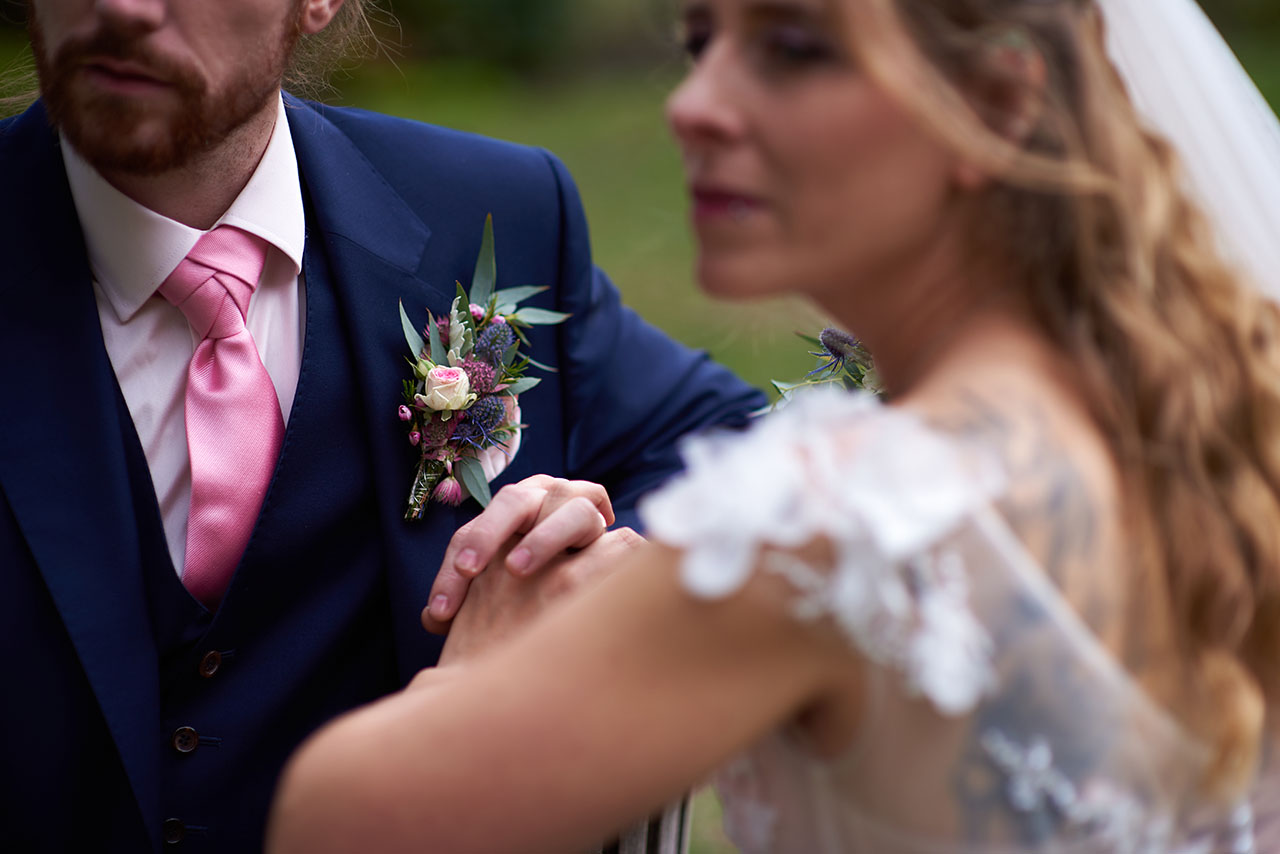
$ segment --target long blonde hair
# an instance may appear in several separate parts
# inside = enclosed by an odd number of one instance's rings
[[[1280,702],[1280,311],[1223,262],[1206,218],[1183,190],[1177,157],[1168,142],[1144,128],[1105,52],[1101,17],[1090,0],[860,0],[846,4],[853,42],[864,69],[926,127],[991,176],[984,239],[1016,270],[1045,332],[1074,362],[1098,427],[1110,441],[1121,478],[1136,570],[1128,580],[1129,625],[1139,629],[1134,644],[1175,654],[1146,658],[1137,675],[1216,752],[1205,784],[1225,797],[1246,785],[1256,762],[1266,708]],[[1024,141],[1000,132],[1002,103],[983,102],[982,93],[1020,88],[1038,103],[1033,127]],[[1047,75],[1041,83],[992,61],[993,45],[1038,53]]]

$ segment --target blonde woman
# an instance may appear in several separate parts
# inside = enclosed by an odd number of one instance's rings
[[[649,501],[644,514],[654,544],[611,577],[461,665],[424,673],[408,691],[337,721],[301,750],[283,780],[270,842],[273,851],[555,852],[583,849],[717,769],[731,835],[744,852],[1252,852],[1277,804],[1251,803],[1265,765],[1280,688],[1280,315],[1220,255],[1219,239],[1188,196],[1173,148],[1140,120],[1106,54],[1104,17],[1093,0],[686,0],[681,16],[693,67],[670,103],[669,118],[684,151],[699,247],[698,279],[709,292],[735,298],[799,291],[859,336],[874,353],[891,402],[836,394],[806,396],[743,436],[690,443],[687,475]],[[465,609],[513,593],[505,572],[484,572]],[[1113,2],[1139,17],[1146,4]]]

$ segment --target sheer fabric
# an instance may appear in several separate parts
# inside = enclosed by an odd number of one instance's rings
[[[775,732],[718,774],[728,833],[743,852],[875,852],[1078,852],[1092,854],[1255,851],[1255,812],[1248,803],[1217,809],[1197,802],[1196,787],[1208,754],[1138,688],[1063,599],[994,508],[1005,486],[999,459],[866,396],[823,391],[803,395],[744,435],[705,437],[687,443],[687,474],[648,500],[642,511],[652,537],[683,550],[683,585],[697,598],[723,598],[742,588],[755,572],[781,573],[796,592],[786,606],[798,621],[833,620],[866,663],[867,697],[856,743],[837,760],[816,759],[789,731]],[[813,566],[793,557],[796,548],[820,538],[833,545],[832,565]]]

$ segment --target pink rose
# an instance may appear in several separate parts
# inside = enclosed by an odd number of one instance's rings
[[[425,388],[424,393],[415,397],[419,404],[435,411],[451,411],[464,409],[472,404],[477,397],[470,392],[470,384],[467,374],[459,368],[438,366],[431,369],[425,379]]]
[[[477,323],[483,319],[485,312],[483,308],[476,304],[470,304],[469,309],[473,318]]]
[[[407,406],[401,405],[398,410],[398,416],[401,421],[407,422],[411,420],[412,414],[410,410]]]

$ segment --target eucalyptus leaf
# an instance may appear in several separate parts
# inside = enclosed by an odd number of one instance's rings
[[[412,352],[414,359],[420,358],[424,350],[424,342],[421,335],[409,318],[401,300],[399,307],[401,322],[406,341]]]
[[[505,392],[506,393],[515,396],[526,392],[540,384],[542,380],[536,377],[523,377],[510,383]]]
[[[503,366],[509,368],[515,360],[519,351],[519,342],[514,342],[505,350],[502,361]]]
[[[519,310],[514,316],[528,325],[555,325],[563,322],[572,316],[569,314],[536,308],[525,308]]]
[[[798,384],[792,383],[786,383],[776,380],[771,380],[771,384],[779,394],[785,394],[805,384],[802,383]]]
[[[483,507],[487,507],[492,499],[490,488],[482,466],[478,460],[470,457],[463,457],[456,460],[453,464],[454,472],[462,484],[467,490]]]
[[[524,358],[528,363],[545,371],[552,373],[558,373],[558,369],[537,361],[526,355]]]
[[[514,311],[520,302],[545,291],[550,288],[543,286],[522,286],[506,289],[498,290],[494,295],[496,299],[500,314],[508,314]],[[503,311],[504,308],[509,310]]]
[[[470,293],[471,301],[480,306],[486,306],[493,294],[496,281],[496,260],[492,213],[486,219],[481,247],[474,274]]]
[[[434,317],[429,316],[429,323],[428,330],[431,361],[438,365],[446,364],[447,357],[446,353],[446,349],[441,339],[439,329]]]

